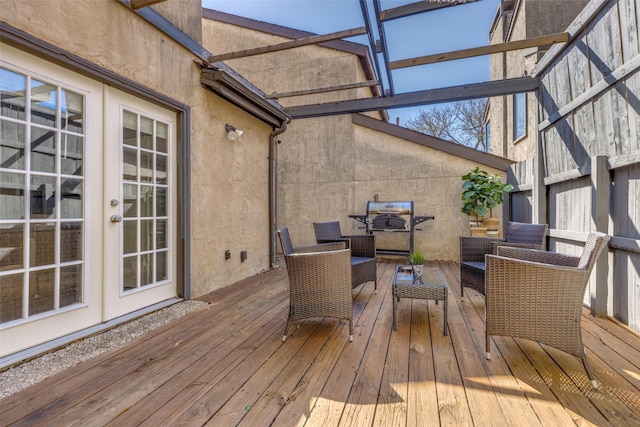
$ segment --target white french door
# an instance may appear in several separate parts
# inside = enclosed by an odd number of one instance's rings
[[[2,43],[0,51],[0,357],[67,335],[176,296],[176,150],[176,113],[102,84]]]
[[[102,208],[104,170],[102,163],[103,108],[103,86],[96,81],[74,73],[8,46],[2,44],[0,63],[1,132],[0,147],[0,342],[0,355],[6,355],[100,323],[103,319],[102,306],[103,292],[101,280],[89,280],[103,275]]]
[[[175,132],[176,114],[172,112],[111,88],[106,93],[107,112],[106,117],[105,169],[107,173],[105,179],[106,196],[105,205],[106,216],[105,241],[105,315],[108,320],[138,309],[176,296],[176,206],[175,197],[176,177]]]

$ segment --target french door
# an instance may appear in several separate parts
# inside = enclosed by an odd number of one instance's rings
[[[176,115],[172,112],[111,88],[106,93],[108,98],[106,152],[106,223],[105,234],[106,274],[105,315],[108,320],[157,302],[176,296],[176,213],[175,190],[176,184],[175,127]]]
[[[0,62],[0,339],[0,356],[4,356],[86,328],[176,296],[176,160],[176,113],[109,87],[3,44]]]

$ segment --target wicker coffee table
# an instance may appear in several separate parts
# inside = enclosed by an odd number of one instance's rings
[[[437,305],[439,300],[443,300],[444,320],[444,335],[448,335],[447,312],[447,304],[448,288],[440,270],[436,267],[427,267],[423,268],[422,276],[416,278],[411,265],[397,265],[395,271],[392,284],[393,308],[393,329],[397,330],[396,321],[396,316],[397,304],[400,298],[406,298],[431,300],[435,300]]]

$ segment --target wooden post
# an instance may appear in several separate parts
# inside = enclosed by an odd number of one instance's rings
[[[592,157],[591,162],[592,219],[595,226],[595,230],[605,233],[609,233],[609,210],[611,186],[611,181],[609,172],[607,166],[607,156],[600,155]],[[590,286],[591,312],[594,316],[605,317],[608,315],[608,300],[612,290],[611,285],[608,280],[608,250],[604,250],[596,262],[592,276],[595,282],[595,286]]]
[[[548,223],[547,216],[547,206],[546,187],[544,181],[544,151],[542,145],[543,135],[541,131],[535,132],[535,153],[533,169],[534,169],[534,175],[532,185],[532,223],[536,223],[541,224]],[[537,100],[537,105],[541,106],[541,88],[535,92]],[[536,112],[536,122],[540,123],[541,113],[539,106]],[[543,249],[547,249],[547,239],[545,238]],[[550,229],[553,224],[549,224]]]

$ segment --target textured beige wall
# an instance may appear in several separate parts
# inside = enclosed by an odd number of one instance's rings
[[[356,140],[357,152],[362,154],[356,156],[356,178],[357,188],[355,199],[358,212],[362,212],[368,201],[377,193],[379,200],[414,200],[415,215],[434,215],[436,219],[427,221],[418,226],[424,231],[415,231],[414,248],[424,252],[429,260],[459,260],[459,236],[468,235],[469,217],[460,212],[461,202],[461,176],[479,165],[472,161],[366,128],[356,126]],[[405,247],[409,239],[404,236],[396,236],[392,233],[377,233],[377,245],[381,247]],[[480,165],[482,169],[499,174],[498,170]],[[501,213],[499,209],[494,212],[494,216],[501,218]]]
[[[281,137],[282,143],[278,147],[278,204],[277,225],[289,227],[294,244],[306,244],[315,242],[312,223],[327,220],[345,219],[348,214],[357,213],[355,201],[356,151],[354,128],[349,115],[331,117],[294,120],[287,131]]]
[[[527,37],[536,37],[564,31],[587,4],[591,0],[525,0],[527,27]]]
[[[435,214],[436,220],[423,223],[415,234],[415,248],[425,251],[429,259],[459,260],[459,235],[468,235],[468,217],[460,212],[461,176],[476,166],[473,162],[386,134],[353,124],[350,114],[326,117],[294,120],[279,138],[282,142],[277,148],[277,225],[289,227],[294,245],[315,243],[313,222],[339,220],[344,233],[362,233],[361,224],[349,218],[348,214],[363,214],[367,204],[377,193],[379,200],[414,200],[416,215]],[[229,64],[267,93],[284,92],[349,83],[367,80],[357,55],[319,46],[310,46],[276,53],[229,61]],[[287,39],[205,19],[203,23],[203,38],[208,49],[215,53],[222,53],[283,42]],[[365,97],[372,96],[369,88],[280,99],[283,105],[296,105],[340,100],[355,96]],[[376,234],[379,247],[407,249],[409,236],[399,233]]]
[[[478,165],[473,162],[384,133],[352,124],[349,115],[330,118],[316,118],[295,121],[286,133],[287,139],[278,148],[278,224],[289,226],[294,244],[306,244],[314,242],[313,222],[339,220],[344,233],[362,233],[361,224],[347,216],[351,214],[364,214],[367,202],[377,195],[379,200],[414,200],[415,215],[434,215],[436,219],[425,222],[418,227],[424,229],[415,233],[414,248],[425,252],[429,260],[459,260],[459,235],[468,235],[468,217],[460,212],[461,176]],[[408,235],[401,233],[376,233],[377,247],[403,249],[408,248]],[[324,129],[327,136],[321,140],[303,137],[304,128]],[[500,173],[496,169],[481,167],[492,173]],[[494,212],[495,216],[501,217],[501,212]]]
[[[201,87],[199,70],[194,64],[195,56],[168,38],[117,1],[95,0],[23,1],[2,0],[2,19],[10,24],[140,84],[159,92],[191,107],[191,150],[192,170],[191,279],[192,295],[196,297],[258,273],[269,267],[268,180],[268,140],[271,129],[262,122]],[[200,0],[182,0],[175,6],[188,5],[189,21],[201,15]],[[224,123],[230,123],[245,132],[240,141],[233,143],[226,138]],[[248,260],[241,264],[239,253],[242,249],[248,251]],[[224,261],[225,249],[231,250],[232,259]],[[169,1],[166,7],[173,7]]]
[[[346,52],[315,45],[225,61],[229,65],[249,80],[268,95],[278,92],[288,92],[320,88],[363,81],[367,78],[356,55]],[[214,54],[219,54],[272,45],[290,41],[290,39],[208,19],[203,19],[203,45]],[[284,106],[300,105],[343,100],[371,96],[371,88],[357,88],[302,96],[281,98],[277,101]],[[379,113],[368,114],[373,117],[380,117]]]
[[[201,1],[185,0],[167,0],[149,7],[153,9],[163,16],[175,26],[194,40],[201,44],[202,42],[202,21],[201,16],[202,10]]]
[[[514,141],[513,134],[513,95],[490,98],[491,153],[514,160],[520,161],[533,157],[535,152],[536,111],[537,106],[535,93],[531,92],[526,94],[527,108],[527,131],[526,136]],[[535,65],[535,48],[531,48],[490,55],[491,79],[498,79],[522,77],[528,75]],[[525,39],[527,30],[524,9],[514,14],[514,20],[512,24],[509,41]],[[491,44],[504,43],[503,35],[505,20],[500,18],[490,41]]]
[[[491,153],[503,157],[507,157],[507,134],[506,130],[507,122],[505,117],[507,96],[491,97],[489,103],[490,139],[489,144]],[[506,57],[506,53],[490,54],[490,80],[500,80],[506,78],[506,69],[505,65]],[[503,36],[505,29],[505,17],[499,17],[496,22],[489,43],[496,44],[504,42]]]

